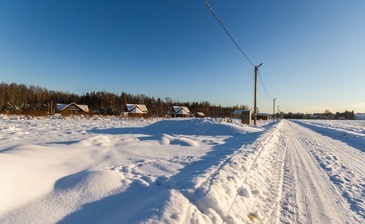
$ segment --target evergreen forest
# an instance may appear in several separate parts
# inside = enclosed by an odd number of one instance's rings
[[[91,114],[104,115],[120,115],[124,107],[127,103],[136,104],[145,104],[149,111],[149,115],[161,117],[167,115],[171,110],[173,105],[184,106],[188,107],[191,113],[202,112],[207,116],[230,117],[235,109],[241,109],[242,106],[225,107],[214,105],[206,101],[198,102],[179,102],[169,97],[165,97],[164,99],[151,97],[141,94],[135,95],[123,92],[119,95],[105,91],[94,91],[85,93],[81,95],[67,92],[56,91],[33,85],[28,86],[23,84],[19,84],[13,83],[9,84],[2,82],[0,85],[0,113],[17,114],[35,115],[39,116],[44,115],[48,115],[54,111],[57,103],[69,104],[73,102],[84,105],[88,105]]]

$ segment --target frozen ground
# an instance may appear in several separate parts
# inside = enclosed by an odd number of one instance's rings
[[[74,118],[70,119],[9,117],[0,115],[0,223],[365,223],[365,121],[284,121],[272,123],[261,123],[256,128],[233,123],[221,123],[213,119],[129,120],[114,118]]]

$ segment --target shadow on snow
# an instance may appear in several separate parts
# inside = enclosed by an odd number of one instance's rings
[[[114,223],[122,221],[125,223],[134,223],[145,220],[152,217],[160,217],[171,196],[173,188],[183,194],[184,190],[194,188],[194,177],[201,175],[210,168],[219,166],[223,161],[236,152],[244,145],[253,143],[264,131],[245,133],[242,129],[236,128],[232,125],[228,125],[206,122],[200,119],[193,119],[191,120],[169,120],[161,121],[145,127],[139,128],[116,128],[100,130],[91,130],[90,133],[109,134],[135,134],[150,135],[149,139],[159,140],[163,134],[178,135],[230,136],[224,144],[214,145],[210,151],[198,160],[185,166],[176,174],[170,178],[162,177],[157,178],[155,182],[147,184],[140,180],[134,180],[125,191],[101,199],[84,205],[77,211],[66,216],[59,222],[60,224],[85,222],[101,223]]]
[[[336,140],[338,140],[346,144],[363,152],[365,152],[365,137],[360,134],[358,135],[350,133],[344,130],[335,129],[324,127],[319,126],[302,122],[291,120],[294,122],[300,125],[318,133]]]

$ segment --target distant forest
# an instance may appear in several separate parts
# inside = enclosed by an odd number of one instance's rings
[[[13,83],[9,84],[2,82],[0,85],[0,113],[37,115],[48,115],[53,111],[57,103],[64,103],[66,104],[74,102],[78,104],[88,105],[91,114],[106,115],[120,115],[124,107],[127,103],[136,104],[145,104],[147,107],[151,116],[164,116],[169,113],[174,105],[183,106],[187,106],[191,113],[202,112],[207,116],[231,116],[235,109],[242,109],[242,106],[225,107],[214,105],[206,101],[198,102],[179,102],[174,100],[169,97],[165,97],[165,99],[151,97],[141,94],[134,95],[123,92],[119,95],[105,91],[89,92],[79,95],[72,93],[49,90],[38,86],[19,84]]]

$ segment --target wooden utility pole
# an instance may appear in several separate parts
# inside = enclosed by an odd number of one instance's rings
[[[255,76],[255,80],[254,95],[254,125],[258,124],[257,123],[257,76],[258,68],[264,64],[262,63],[257,66],[255,66],[255,71],[254,69]]]
[[[276,98],[274,98],[273,101],[273,121],[275,121],[275,102]]]

